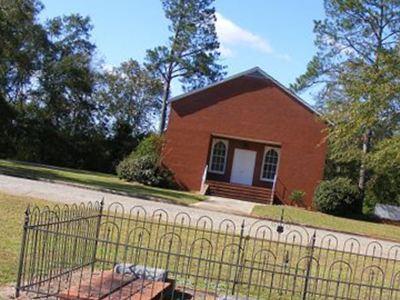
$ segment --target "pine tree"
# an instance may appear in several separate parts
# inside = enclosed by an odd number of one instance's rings
[[[219,54],[218,50],[219,46],[215,29],[215,10],[212,6],[213,0],[162,0],[163,7],[166,17],[170,22],[169,30],[171,34],[167,45],[158,47],[147,51],[146,66],[158,76],[163,81],[163,91],[160,124],[159,130],[161,134],[165,128],[168,103],[170,97],[171,85],[172,81],[177,77],[180,81],[184,90],[189,90],[200,87],[218,80],[224,76],[223,67],[218,62]]]
[[[313,86],[320,86],[317,98],[319,106],[324,110],[326,116],[334,125],[329,128],[329,139],[331,158],[339,163],[358,165],[358,186],[364,196],[368,180],[374,177],[373,166],[374,157],[379,155],[379,151],[384,151],[380,145],[386,145],[387,139],[395,138],[399,135],[400,120],[400,0],[325,0],[326,19],[322,21],[316,21],[314,29],[316,36],[315,44],[319,50],[310,62],[304,75],[300,76],[292,86],[294,90],[300,91]]]

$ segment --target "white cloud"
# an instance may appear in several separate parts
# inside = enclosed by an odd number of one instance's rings
[[[222,56],[227,57],[233,57],[235,53],[233,49],[236,46],[243,46],[252,48],[261,52],[265,54],[271,55],[275,55],[280,59],[287,61],[291,60],[290,56],[286,54],[279,54],[275,53],[274,49],[266,39],[247,30],[241,27],[217,12],[216,13],[216,30],[220,43],[220,51]]]
[[[113,72],[114,66],[114,65],[109,64],[105,63],[107,64],[102,65],[102,67],[104,71],[109,73]]]
[[[220,43],[219,51],[223,57],[228,58],[234,57],[234,54],[232,50],[224,45],[225,44]]]
[[[282,60],[287,62],[291,62],[292,60],[291,56],[287,54],[276,54],[276,57]]]
[[[230,20],[226,18],[219,13],[216,13],[217,20],[216,23],[216,29],[219,40],[221,44],[221,52],[229,50],[228,52],[232,55],[232,51],[228,46],[246,45],[258,50],[267,54],[271,54],[273,51],[272,47],[269,44],[265,39],[242,28]]]

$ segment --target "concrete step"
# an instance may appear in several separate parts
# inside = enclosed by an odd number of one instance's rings
[[[210,195],[228,198],[230,198],[249,201],[261,203],[271,203],[271,190],[267,188],[248,186],[244,185],[232,184],[224,182],[210,181],[206,181],[209,187],[208,192]]]

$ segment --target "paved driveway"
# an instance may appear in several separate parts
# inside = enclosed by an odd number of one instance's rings
[[[255,205],[255,203],[233,199],[219,197],[213,196],[208,196],[207,200],[192,204],[192,206],[204,209],[222,212],[230,212],[238,214],[246,215],[250,215]]]
[[[211,201],[212,205],[197,205],[197,207],[187,207],[166,203],[140,199],[131,197],[118,195],[55,183],[45,182],[0,175],[0,191],[10,194],[17,195],[34,197],[57,202],[68,203],[86,202],[100,200],[104,197],[106,206],[116,201],[121,203],[127,211],[133,207],[139,205],[151,212],[157,209],[162,209],[167,212],[170,218],[174,218],[177,213],[184,211],[190,216],[192,224],[200,220],[204,220],[204,216],[211,218],[213,222],[212,226],[216,229],[223,220],[230,219],[235,223],[238,230],[240,229],[240,225],[244,222],[246,231],[250,234],[254,234],[255,229],[263,226],[267,226],[272,229],[272,239],[275,240],[282,237],[276,233],[277,223],[270,221],[237,215],[230,213],[215,211],[211,209],[215,202]],[[376,250],[378,244],[382,246],[381,254],[388,253],[389,249],[394,246],[400,247],[399,243],[381,240],[377,240],[366,237],[347,234],[321,229],[317,231],[318,242],[322,244],[333,234],[338,248],[345,249],[347,240],[356,238],[360,245],[362,252],[367,252],[371,253]],[[303,236],[307,236],[311,237],[316,229],[295,225],[286,225],[285,230],[286,233],[299,233]],[[309,242],[305,239],[303,239],[303,245]],[[218,201],[221,205],[224,200]]]

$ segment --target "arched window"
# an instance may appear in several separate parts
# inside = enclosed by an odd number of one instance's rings
[[[215,139],[213,142],[210,163],[210,172],[221,174],[225,173],[225,169],[227,154],[228,146],[228,142],[224,140]]]
[[[278,151],[274,149],[266,149],[264,156],[261,178],[261,179],[267,181],[272,181],[274,180],[277,169],[279,157]]]

